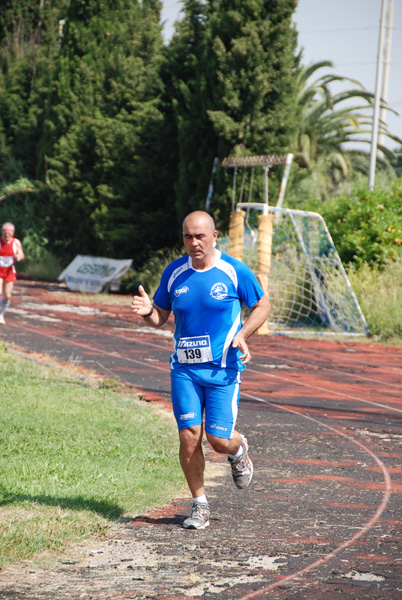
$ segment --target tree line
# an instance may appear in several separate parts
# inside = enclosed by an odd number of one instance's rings
[[[163,42],[160,0],[35,0],[2,0],[0,14],[0,219],[15,221],[20,237],[28,239],[33,249],[44,246],[65,263],[78,253],[132,259],[138,267],[154,252],[178,243],[183,216],[193,209],[204,208],[215,157],[295,152],[294,184],[313,172],[319,161],[323,161],[327,187],[357,168],[365,168],[360,157],[340,151],[345,138],[356,133],[344,128],[349,111],[336,113],[332,96],[325,93],[328,79],[317,90],[308,78],[321,64],[306,72],[297,53],[297,32],[291,20],[298,0],[183,0],[183,16],[169,45]],[[221,231],[227,228],[231,205],[228,193],[231,183],[223,171],[215,175],[212,212]],[[373,97],[362,89],[359,97],[368,107]],[[332,145],[327,141],[332,117],[333,139]],[[357,130],[366,122],[359,112]],[[323,128],[321,138],[317,131],[320,115]],[[274,190],[278,184],[274,173],[270,180]]]

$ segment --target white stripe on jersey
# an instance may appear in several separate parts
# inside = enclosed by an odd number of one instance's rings
[[[223,349],[221,365],[222,368],[226,368],[226,360],[229,349],[236,332],[240,323],[241,317],[241,313],[240,311],[232,326],[229,331],[224,343],[224,347]]]
[[[234,267],[229,263],[221,259],[221,254],[219,251],[219,256],[213,265],[217,268],[223,271],[230,278],[234,285],[236,290],[237,290],[238,286],[238,282],[237,273]]]
[[[181,265],[181,266],[174,270],[168,282],[167,290],[170,292],[170,290],[175,280],[178,276],[189,268],[189,261],[187,261],[187,262]]]

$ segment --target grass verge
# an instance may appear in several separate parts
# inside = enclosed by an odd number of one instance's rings
[[[136,515],[167,502],[184,487],[184,481],[178,459],[178,442],[176,428],[171,418],[116,387],[77,378],[54,367],[41,367],[16,355],[4,345],[0,345],[0,373],[2,382],[0,436],[1,451],[0,460],[0,566],[35,557],[41,552],[65,549],[66,545],[90,536],[104,535],[119,517]]]
[[[350,268],[348,272],[349,279],[358,299],[360,305],[369,327],[371,335],[376,337],[378,341],[390,344],[402,345],[402,257],[394,261],[390,260],[380,267],[364,264],[358,269]]]

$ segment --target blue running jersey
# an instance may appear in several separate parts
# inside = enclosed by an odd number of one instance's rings
[[[242,302],[250,309],[263,297],[264,293],[257,279],[248,266],[226,254],[216,250],[214,266],[204,271],[196,271],[192,265],[192,258],[186,255],[172,262],[163,272],[160,284],[154,296],[155,305],[167,311],[173,311],[175,322],[174,344],[175,351],[170,358],[171,369],[183,367],[202,368],[226,368],[242,371],[245,367],[239,358],[242,353],[239,349],[231,347],[233,339],[242,326],[241,319]]]

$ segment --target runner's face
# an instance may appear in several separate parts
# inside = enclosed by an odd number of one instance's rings
[[[217,232],[212,230],[210,222],[206,219],[197,217],[199,218],[187,218],[183,228],[183,235],[185,248],[188,255],[192,258],[193,262],[201,264],[213,255],[214,247],[214,243],[217,237]]]
[[[4,242],[6,243],[10,242],[13,236],[13,232],[11,230],[7,229],[8,230],[2,230],[2,237]]]

